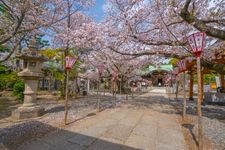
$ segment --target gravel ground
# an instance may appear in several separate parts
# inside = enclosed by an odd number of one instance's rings
[[[213,105],[204,105],[203,107],[202,105],[203,123],[203,132],[204,136],[208,138],[212,143],[213,149],[216,150],[225,150],[225,106]],[[197,111],[196,102],[192,101],[187,101],[187,114],[193,117],[194,119],[195,125],[193,129],[193,132],[197,138],[197,124],[196,117]],[[179,110],[181,114],[182,110],[182,101],[181,100],[176,103],[175,101],[173,105],[179,105]]]
[[[212,141],[213,146],[215,150],[225,150],[225,124],[221,122],[216,119],[211,119],[204,117],[203,120],[204,135],[210,139],[210,141]]]
[[[55,101],[51,100],[43,101],[42,100],[38,102],[45,107],[46,111],[45,115],[37,119],[30,119],[29,121],[25,121],[16,123],[12,122],[9,126],[2,128],[0,124],[0,150],[3,143],[8,149],[13,149],[19,144],[32,138],[40,137],[48,133],[58,129],[63,126],[64,116],[64,105],[63,101]],[[209,138],[212,143],[215,150],[225,150],[225,106],[217,106],[207,105],[203,107],[203,115],[204,135]],[[171,108],[171,104],[177,108],[181,111],[182,109],[182,101],[175,102],[174,100],[168,101],[163,101],[163,96],[156,96],[152,95],[151,100],[153,101],[144,101],[145,97],[131,100],[130,97],[128,101],[125,100],[125,95],[117,97],[116,107],[120,107],[122,104],[127,103],[133,108],[138,107],[149,108],[161,112],[174,114],[175,112]],[[68,119],[71,123],[81,118],[86,117],[92,114],[96,111],[97,103],[97,95],[90,95],[92,96],[80,98],[75,100],[70,100],[69,103],[70,108],[69,110]],[[113,107],[113,101],[111,95],[105,95],[104,97],[102,93],[103,98],[101,100],[101,108],[104,109]],[[194,117],[196,113],[196,106],[195,102],[188,101],[187,106],[187,114],[188,114]],[[196,127],[193,128],[195,134]],[[163,107],[162,104],[164,109],[159,109]]]
[[[0,130],[0,143],[1,143],[5,146],[10,149],[13,149],[18,145],[32,138],[40,137],[51,131],[55,130],[56,128],[38,121],[30,121],[10,126],[6,128]]]
[[[63,126],[64,122],[64,102],[50,101],[45,101],[39,100],[39,104],[45,107],[46,113],[45,115],[41,117],[36,119],[32,119],[20,122],[12,122],[7,125],[7,127],[1,127],[1,124],[0,127],[0,150],[3,146],[3,145],[9,149],[15,149],[16,146],[32,138],[35,138],[40,137],[48,133],[56,130],[61,128]],[[73,122],[81,118],[88,117],[89,115],[93,115],[93,112],[96,112],[97,100],[97,96],[95,95],[90,95],[92,96],[80,98],[75,100],[70,100],[69,103],[70,108],[69,111],[68,116],[68,120],[69,122]],[[113,107],[112,102],[112,97],[108,95],[104,96],[102,96],[101,101],[101,109],[104,109]],[[124,104],[124,98],[118,95],[116,103],[116,107],[119,107],[123,102]]]

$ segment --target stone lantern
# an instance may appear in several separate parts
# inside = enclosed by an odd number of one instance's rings
[[[23,119],[36,117],[40,116],[44,114],[44,108],[40,106],[36,103],[36,96],[38,85],[39,79],[44,76],[43,75],[41,70],[42,66],[42,63],[46,61],[47,59],[48,58],[42,56],[38,51],[38,48],[37,43],[35,38],[32,38],[29,45],[29,49],[20,54],[19,53],[16,57],[23,60],[23,70],[17,74],[25,81],[24,100],[24,102],[22,106],[12,112],[12,117],[15,119]]]

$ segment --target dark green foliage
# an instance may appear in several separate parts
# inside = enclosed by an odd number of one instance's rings
[[[3,90],[7,89],[8,90],[12,90],[13,87],[16,82],[20,79],[17,75],[17,72],[15,72],[2,65],[0,65],[0,91]]]
[[[0,46],[0,52],[8,52],[9,50],[10,49],[5,46],[1,45]],[[1,34],[1,30],[0,28],[0,32]]]
[[[38,44],[39,48],[40,49],[46,47],[50,45],[49,42],[50,41],[44,40],[44,35],[36,35],[36,40]]]
[[[0,91],[5,90],[13,90],[13,95],[17,97],[18,97],[18,99],[22,100],[24,95],[23,96],[24,86],[24,81],[23,81],[17,76],[17,72],[11,70],[5,66],[1,65],[0,66]]]
[[[205,74],[204,77],[204,84],[216,83],[215,82],[217,81],[215,79],[217,75],[215,74]],[[194,83],[197,84],[198,83],[197,76],[196,74],[194,77]]]
[[[25,85],[24,81],[20,80],[14,84],[13,89],[13,95],[17,97],[19,100],[23,100],[24,96],[23,91],[24,93]]]

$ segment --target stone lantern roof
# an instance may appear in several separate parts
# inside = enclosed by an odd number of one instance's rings
[[[17,58],[25,60],[31,60],[35,61],[44,62],[48,60],[48,58],[44,56],[39,53],[37,52],[39,51],[26,50],[21,53],[16,55]]]
[[[20,53],[16,55],[17,58],[25,60],[31,60],[35,61],[44,62],[48,60],[46,56],[45,58],[39,51],[38,48],[38,44],[35,38],[35,35],[31,40],[29,44],[28,49],[27,49]]]

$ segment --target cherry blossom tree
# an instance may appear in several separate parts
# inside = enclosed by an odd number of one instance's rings
[[[208,0],[202,0],[196,1],[190,0],[186,0],[182,7],[181,5],[180,7],[183,9],[181,9],[179,14],[182,18],[184,20],[189,24],[193,26],[200,31],[204,31],[207,35],[223,40],[225,40],[225,32],[224,28],[225,22],[224,15],[224,9],[225,5],[223,0],[212,1]],[[180,6],[178,5],[180,4],[174,2],[175,7]]]
[[[188,23],[182,18],[181,13],[182,9],[185,5],[185,1],[173,0],[162,1],[160,0],[147,1],[143,0],[126,0],[122,1],[116,0],[108,0],[106,6],[107,20],[103,23],[106,28],[102,36],[103,42],[106,47],[119,54],[133,56],[133,58],[140,57],[144,55],[153,55],[166,58],[177,58],[181,59],[193,55],[187,42],[187,37],[192,33],[198,30],[203,31]],[[222,1],[214,2],[197,1],[190,4],[198,6],[194,14],[200,18],[204,18],[210,20],[211,15],[211,19],[215,9],[217,9],[219,17],[216,19],[218,23],[212,23],[212,19],[207,24],[220,30],[223,30],[223,23],[221,19],[219,20],[224,14],[219,10],[222,10],[223,3]],[[212,59],[216,53],[221,50],[221,48],[224,43],[220,38],[211,35],[205,31],[209,35],[207,38],[207,44],[203,56],[203,63],[208,63],[213,64]],[[224,51],[223,47],[222,51]]]
[[[99,72],[95,69],[100,65],[104,65],[104,71],[102,74],[104,77],[113,79],[114,81],[116,80],[118,87],[121,87],[121,91],[124,92],[126,83],[132,81],[132,79],[140,75],[138,71],[144,66],[154,63],[155,59],[151,56],[145,56],[134,58],[132,56],[122,55],[115,52],[113,52],[109,49],[102,49],[104,50],[92,51],[88,56],[87,54],[86,62],[88,67],[89,65],[89,69],[97,71],[88,72],[87,75],[89,77],[94,77],[97,79],[99,76]]]
[[[9,55],[0,62],[5,61],[10,58],[11,55],[17,50],[20,43],[24,40],[26,36],[29,36],[35,34],[39,34],[44,32],[52,26],[59,22],[63,21],[71,15],[82,9],[82,8],[91,6],[95,2],[92,0],[66,0],[68,1],[62,0],[35,0],[37,1],[29,0],[25,0],[21,1],[15,0],[1,0],[0,3],[0,44],[10,49]],[[70,11],[66,14],[65,11],[68,6],[70,7]]]

